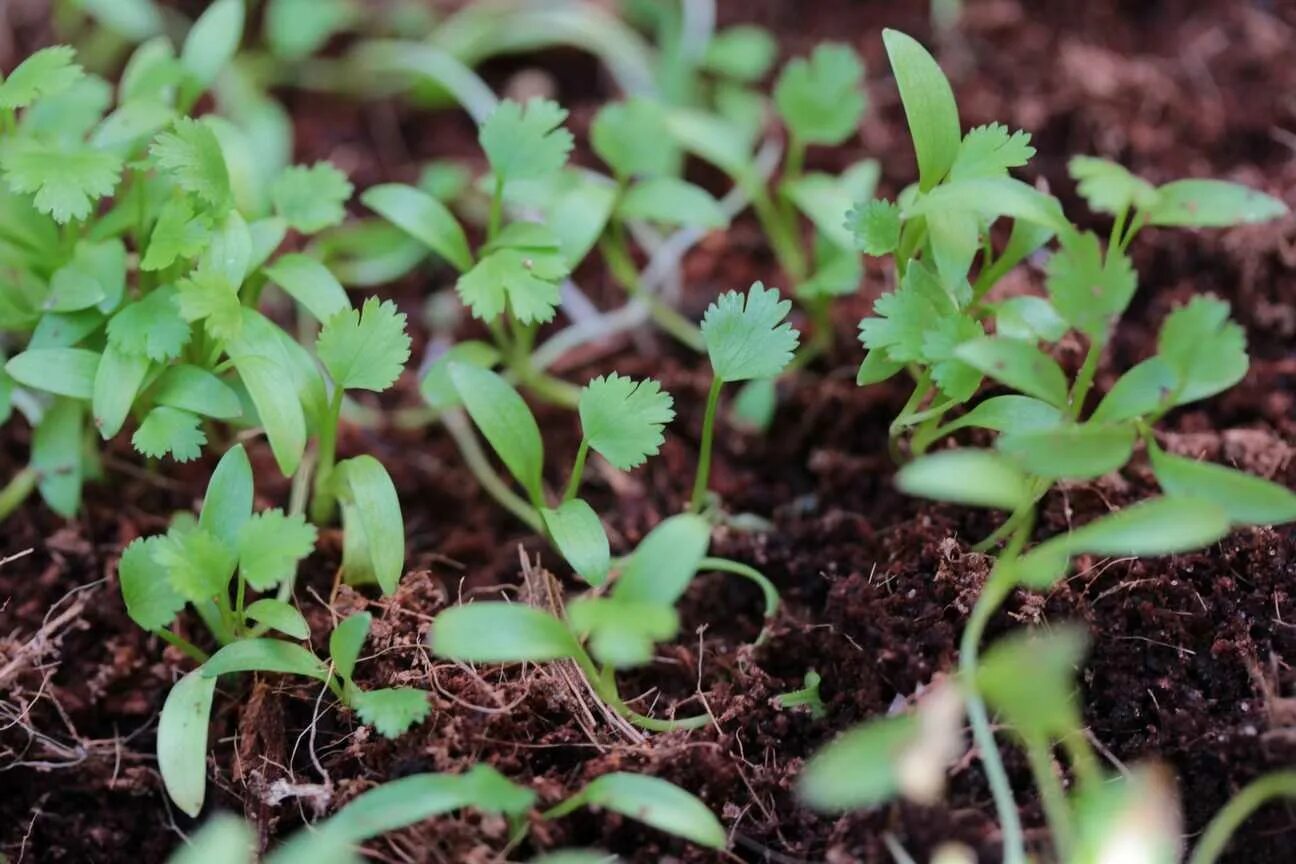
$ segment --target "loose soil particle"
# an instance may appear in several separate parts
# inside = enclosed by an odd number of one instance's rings
[[[435,660],[422,648],[431,617],[457,599],[523,592],[520,558],[559,570],[552,554],[479,493],[440,431],[346,430],[343,451],[374,453],[396,477],[407,520],[408,572],[393,598],[343,591],[331,611],[323,605],[341,549],[333,529],[305,565],[298,598],[319,635],[335,616],[366,607],[376,618],[361,683],[422,686],[434,691],[431,719],[396,742],[385,741],[297,680],[240,678],[222,687],[212,725],[209,806],[247,814],[266,844],[383,781],[419,771],[457,771],[483,759],[553,802],[606,770],[641,770],[665,777],[704,797],[731,831],[736,860],[888,862],[881,835],[889,830],[921,861],[943,840],[962,840],[993,862],[999,840],[987,785],[971,755],[953,770],[946,802],[930,809],[902,804],[833,819],[798,808],[791,790],[802,761],[844,728],[897,707],[955,665],[957,638],[990,566],[968,546],[993,527],[993,516],[906,499],[893,490],[885,427],[907,395],[899,386],[853,387],[854,325],[888,283],[881,268],[871,263],[863,292],[839,305],[837,353],[812,373],[781,385],[782,405],[769,436],[721,435],[713,482],[729,509],[770,518],[769,533],[719,532],[715,552],[756,564],[781,588],[786,606],[759,648],[759,599],[746,583],[717,575],[701,578],[682,603],[683,634],[651,668],[622,677],[624,691],[658,714],[710,712],[715,723],[697,732],[630,739],[597,721],[557,668],[469,669]],[[187,661],[132,626],[119,602],[114,562],[132,537],[162,531],[170,512],[196,507],[212,462],[148,470],[121,439],[107,453],[109,482],[88,486],[85,515],[66,525],[33,502],[4,523],[3,555],[33,551],[0,567],[0,850],[19,861],[160,861],[195,824],[167,805],[152,757],[157,710]],[[1296,205],[1294,4],[1233,2],[1064,3],[969,2],[962,35],[939,52],[952,71],[965,125],[998,120],[1031,130],[1040,154],[1027,177],[1059,192],[1069,214],[1084,213],[1064,170],[1070,153],[1108,155],[1156,182],[1194,174],[1249,182]],[[1234,791],[1263,771],[1295,762],[1296,531],[1244,529],[1204,552],[1161,560],[1080,560],[1073,575],[1045,597],[1017,594],[993,623],[990,640],[1012,627],[1081,621],[1093,643],[1080,677],[1087,730],[1114,768],[1136,759],[1161,758],[1179,774],[1187,828],[1194,835]],[[1220,233],[1146,231],[1133,246],[1142,288],[1099,373],[1100,390],[1150,352],[1164,314],[1198,292],[1227,298],[1248,334],[1253,368],[1234,391],[1169,416],[1164,444],[1296,485],[1296,221]],[[867,56],[873,109],[856,146],[811,155],[812,167],[834,168],[865,155],[880,159],[887,193],[913,174],[913,159],[878,37],[881,26],[898,26],[930,42],[921,4],[756,2],[720,5],[725,24],[748,19],[774,29],[786,54],[802,53],[821,38],[847,38]],[[593,470],[589,494],[621,551],[682,504],[692,472],[707,380],[698,361],[654,335],[564,370],[574,380],[609,370],[660,377],[681,411],[661,456],[627,478]],[[286,93],[302,159],[335,158],[364,184],[417,173],[410,159],[470,153],[473,130],[461,116]],[[718,291],[781,280],[753,225],[742,220],[689,256],[684,311],[696,315]],[[527,852],[562,845],[600,845],[636,862],[719,860],[615,815],[579,813],[554,824],[535,823]],[[468,812],[423,824],[370,844],[385,859],[461,862],[490,861],[507,839],[502,821]],[[1038,535],[1048,536],[1154,492],[1142,456],[1120,476],[1059,489],[1046,499]],[[533,65],[549,75],[579,128],[611,92],[585,59],[555,52],[485,67],[495,86]],[[1296,814],[1275,804],[1248,821],[1224,861],[1269,864],[1296,860]],[[560,411],[539,410],[555,485],[577,446],[575,419]],[[828,716],[819,722],[773,703],[811,668],[821,673]],[[1032,842],[1043,844],[1042,819],[1023,760],[1008,748],[1008,764]],[[433,271],[391,289],[416,322],[423,297],[450,278]],[[29,431],[16,421],[0,433],[0,477],[23,463]],[[263,506],[282,502],[287,490],[263,448],[253,446]],[[588,266],[577,277],[598,302],[617,302],[605,273]],[[49,37],[28,15],[16,33],[20,45]],[[1019,288],[1038,288],[1042,275],[1028,268],[1013,277]],[[418,402],[409,374],[397,393],[401,405]]]

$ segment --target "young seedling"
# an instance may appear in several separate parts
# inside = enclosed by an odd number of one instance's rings
[[[354,669],[371,621],[368,613],[358,613],[341,622],[330,637],[331,667],[296,641],[265,637],[270,630],[294,640],[309,640],[307,620],[287,601],[299,562],[314,550],[317,530],[300,516],[275,509],[253,513],[253,469],[241,444],[226,452],[213,474],[198,520],[181,513],[165,535],[135,540],[125,549],[117,570],[128,614],[138,625],[166,640],[202,665],[182,678],[169,694],[159,722],[158,751],[160,769],[170,796],[184,811],[196,816],[204,798],[207,724],[216,679],[220,674],[254,671],[300,674],[326,683],[338,698],[386,737],[396,737],[425,717],[429,708],[425,692],[406,687],[365,691],[353,684]],[[176,618],[187,605],[192,606],[220,648],[210,656],[177,632]]]
[[[818,720],[826,717],[827,711],[820,694],[821,675],[811,669],[805,675],[803,688],[777,696],[777,703],[780,708],[789,709],[803,707],[807,709],[812,718]]]
[[[913,454],[966,427],[994,432],[994,451],[959,449],[918,456],[896,475],[899,488],[920,497],[1003,510],[1010,515],[977,549],[988,552],[1004,544],[965,628],[960,646],[960,678],[967,714],[1001,819],[1005,862],[1019,864],[1026,859],[1018,813],[986,714],[987,703],[1007,717],[1024,745],[1043,799],[1058,860],[1087,860],[1107,822],[1083,826],[1085,801],[1105,796],[1092,753],[1077,733],[1080,717],[1071,702],[1069,678],[1082,653],[1082,640],[1063,634],[1026,646],[1008,641],[980,660],[977,649],[989,618],[1016,587],[1046,591],[1066,574],[1071,558],[1080,554],[1139,556],[1170,554],[1209,546],[1235,526],[1296,520],[1296,493],[1222,466],[1206,465],[1161,453],[1151,427],[1171,408],[1219,393],[1242,379],[1247,367],[1244,335],[1220,300],[1200,296],[1170,314],[1161,328],[1156,355],[1128,371],[1086,417],[1086,402],[1104,346],[1134,294],[1137,279],[1125,249],[1143,224],[1214,226],[1269,219],[1286,211],[1281,203],[1253,191],[1217,181],[1180,181],[1156,188],[1101,160],[1077,159],[1070,166],[1091,206],[1116,217],[1108,244],[1068,223],[1056,201],[1006,174],[1034,154],[1026,136],[992,124],[961,135],[953,93],[935,61],[916,41],[890,30],[883,37],[899,84],[917,157],[920,180],[894,203],[874,201],[858,207],[849,218],[864,252],[894,255],[900,285],[877,302],[874,316],[861,322],[861,339],[869,350],[857,378],[862,385],[882,380],[908,366],[918,379],[912,397],[892,426],[893,447],[908,429]],[[1092,479],[1125,466],[1142,438],[1165,496],[1139,503],[1029,548],[1038,502],[1059,481]],[[806,782],[809,798],[831,808],[857,805],[901,788],[866,771],[854,786],[822,762],[812,763]],[[995,303],[986,299],[999,277],[1056,236],[1059,247],[1047,264],[1047,297],[1019,297]],[[898,722],[882,721],[843,738],[841,752],[886,754],[879,769],[895,780],[908,750]],[[1089,342],[1088,355],[1073,381],[1039,345],[1056,341],[1072,330]],[[1053,770],[1051,748],[1058,740],[1067,747],[1078,782],[1077,801],[1070,802]],[[949,410],[973,400],[985,376],[1016,392],[983,400],[954,421],[942,422]],[[1014,219],[1008,242],[996,255],[987,227],[1000,216]],[[974,281],[968,277],[980,249],[981,266]]]

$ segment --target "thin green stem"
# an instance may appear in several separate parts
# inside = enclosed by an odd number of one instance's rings
[[[535,396],[544,401],[563,408],[573,409],[579,405],[580,388],[566,381],[543,372],[537,372],[532,369],[526,369],[526,378],[521,378],[520,382]]]
[[[1054,764],[1051,751],[1047,741],[1032,736],[1024,742],[1027,758],[1040,793],[1043,808],[1053,841],[1056,861],[1069,861],[1074,837],[1071,814],[1066,794]]]
[[[890,425],[888,439],[889,450],[894,462],[898,464],[904,461],[903,455],[899,448],[899,437],[904,428],[909,425],[911,417],[915,415],[918,407],[932,390],[930,371],[925,369],[918,375],[914,389],[900,412]]]
[[[807,272],[804,254],[795,232],[785,221],[764,187],[753,185],[751,200],[754,211],[781,267],[792,281],[798,284],[804,280]]]
[[[32,492],[37,486],[39,479],[39,473],[35,468],[26,467],[16,473],[0,492],[0,521],[6,519]]]
[[[699,728],[710,721],[710,715],[696,715],[678,720],[663,720],[640,714],[629,707],[620,696],[612,669],[606,668],[600,671],[592,659],[582,646],[577,645],[577,651],[573,658],[600,699],[617,714],[640,727],[655,732],[666,732]]]
[[[246,600],[246,581],[241,576],[237,576],[237,581],[235,611],[237,633],[242,633],[246,628],[245,606]]]
[[[582,438],[573,466],[570,477],[563,496],[563,502],[570,501],[576,497],[583,475],[589,449],[589,442],[587,438]]]
[[[715,421],[723,380],[716,375],[713,379],[708,395],[704,419],[697,471],[688,510],[695,513],[700,512],[705,501],[708,485],[713,446]]]
[[[209,655],[196,646],[173,631],[165,628],[160,628],[152,632],[200,664],[204,663],[209,659]]]
[[[342,388],[338,387],[334,391],[329,404],[328,414],[319,434],[318,459],[314,482],[313,499],[311,503],[311,518],[317,524],[324,524],[333,518],[336,508],[336,497],[332,487],[332,475],[336,457],[336,444],[343,393]]]
[[[1083,407],[1084,402],[1093,383],[1098,363],[1105,344],[1104,340],[1100,338],[1092,338],[1088,351],[1073,386],[1069,402],[1069,415],[1072,420],[1078,419]]]
[[[643,291],[639,273],[627,248],[624,233],[615,222],[599,241],[600,251],[613,277],[623,288],[629,296],[640,300],[647,305],[650,317],[665,332],[686,346],[698,352],[705,350],[705,344],[699,327],[655,295]]]
[[[1266,774],[1245,787],[1220,810],[1208,825],[1186,864],[1213,864],[1224,851],[1230,838],[1248,817],[1271,798],[1296,798],[1296,769]]]
[[[494,470],[460,409],[443,412],[442,423],[454,440],[466,465],[484,490],[502,506],[538,534],[545,535],[543,522],[538,512],[529,503],[513,492]]]
[[[748,565],[728,559],[716,557],[705,557],[699,562],[698,570],[710,570],[729,573],[749,579],[761,590],[764,601],[764,617],[769,620],[776,615],[780,601],[780,596],[776,587],[762,572]]]
[[[1083,733],[1079,731],[1075,731],[1060,740],[1066,752],[1078,785],[1082,789],[1087,789],[1101,782],[1103,778],[1095,755],[1092,748]]]
[[[496,175],[490,205],[487,230],[487,242],[493,241],[499,233],[502,223],[504,183],[503,178]]]
[[[801,345],[788,367],[789,372],[804,368],[816,359],[831,350],[834,342],[834,334],[831,318],[831,300],[827,297],[813,297],[804,302],[812,323],[811,338]]]

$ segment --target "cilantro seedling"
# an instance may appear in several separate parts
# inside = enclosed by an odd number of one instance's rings
[[[783,709],[790,709],[802,707],[806,708],[813,719],[819,720],[826,716],[827,710],[822,700],[819,689],[821,681],[821,676],[813,670],[809,670],[804,677],[804,686],[800,689],[779,695],[776,699],[776,704]]]

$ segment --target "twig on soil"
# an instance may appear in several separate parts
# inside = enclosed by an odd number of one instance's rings
[[[0,567],[30,555],[34,551],[34,547],[30,547],[14,554],[0,558]]]
[[[54,648],[68,626],[80,617],[92,594],[86,593],[104,583],[102,579],[73,589],[53,604],[45,617],[41,627],[11,658],[0,670],[0,690],[4,690],[21,672],[38,661]],[[60,606],[70,598],[74,598],[71,604],[63,611],[55,615]],[[8,557],[2,564],[14,559]]]

